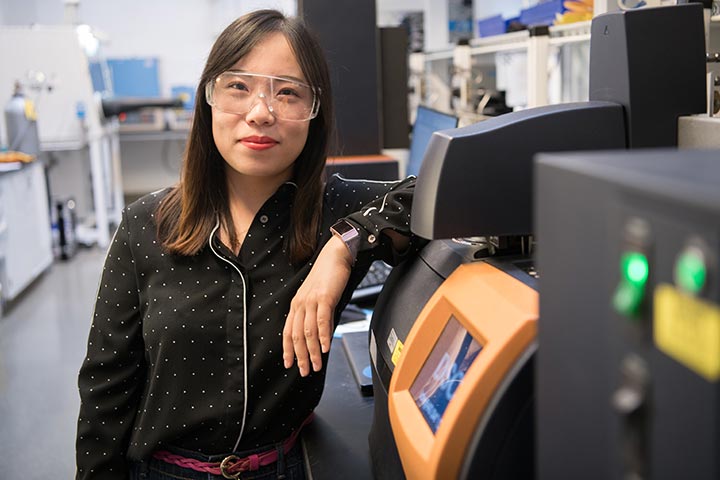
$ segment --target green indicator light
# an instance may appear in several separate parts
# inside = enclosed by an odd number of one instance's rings
[[[643,254],[638,252],[630,251],[623,254],[620,261],[621,277],[620,281],[614,293],[612,301],[614,309],[622,315],[630,317],[637,317],[641,309],[641,306],[645,297],[645,288],[649,275],[649,265],[647,257]]]
[[[634,285],[641,287],[647,282],[649,271],[648,261],[646,256],[637,252],[629,252],[624,254],[621,260],[621,269],[623,277],[629,282]]]
[[[699,293],[705,285],[707,276],[707,270],[702,253],[697,248],[688,248],[678,257],[675,267],[675,279],[679,287],[688,292],[695,294]]]
[[[626,316],[633,317],[637,315],[644,297],[644,289],[634,284],[627,281],[622,281],[618,286],[613,297],[613,305],[617,312]]]

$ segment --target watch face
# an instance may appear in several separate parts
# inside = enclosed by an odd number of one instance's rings
[[[351,224],[345,220],[341,220],[331,227],[331,231],[343,241],[349,250],[354,262],[357,255],[360,238],[360,232]]]
[[[356,229],[349,223],[345,221],[341,221],[334,224],[332,228],[335,232],[344,237],[348,233],[352,232],[356,232]]]

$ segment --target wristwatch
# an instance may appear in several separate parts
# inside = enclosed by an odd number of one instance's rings
[[[354,261],[356,259],[360,242],[360,233],[357,228],[347,221],[343,219],[341,219],[330,228],[332,234],[340,238],[345,244],[349,250]]]

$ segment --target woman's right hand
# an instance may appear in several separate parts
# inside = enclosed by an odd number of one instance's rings
[[[307,376],[310,372],[310,367],[317,372],[322,368],[322,354],[329,352],[333,326],[333,313],[347,284],[354,261],[347,246],[338,238],[333,236],[322,249],[308,275],[292,300],[290,308],[283,331],[283,358],[285,368],[290,368],[296,359],[301,376]]]

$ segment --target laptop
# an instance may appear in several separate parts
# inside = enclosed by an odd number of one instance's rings
[[[406,175],[418,175],[426,150],[433,133],[436,131],[456,128],[458,124],[458,117],[451,114],[445,113],[421,105],[417,107],[416,118],[412,132]]]

